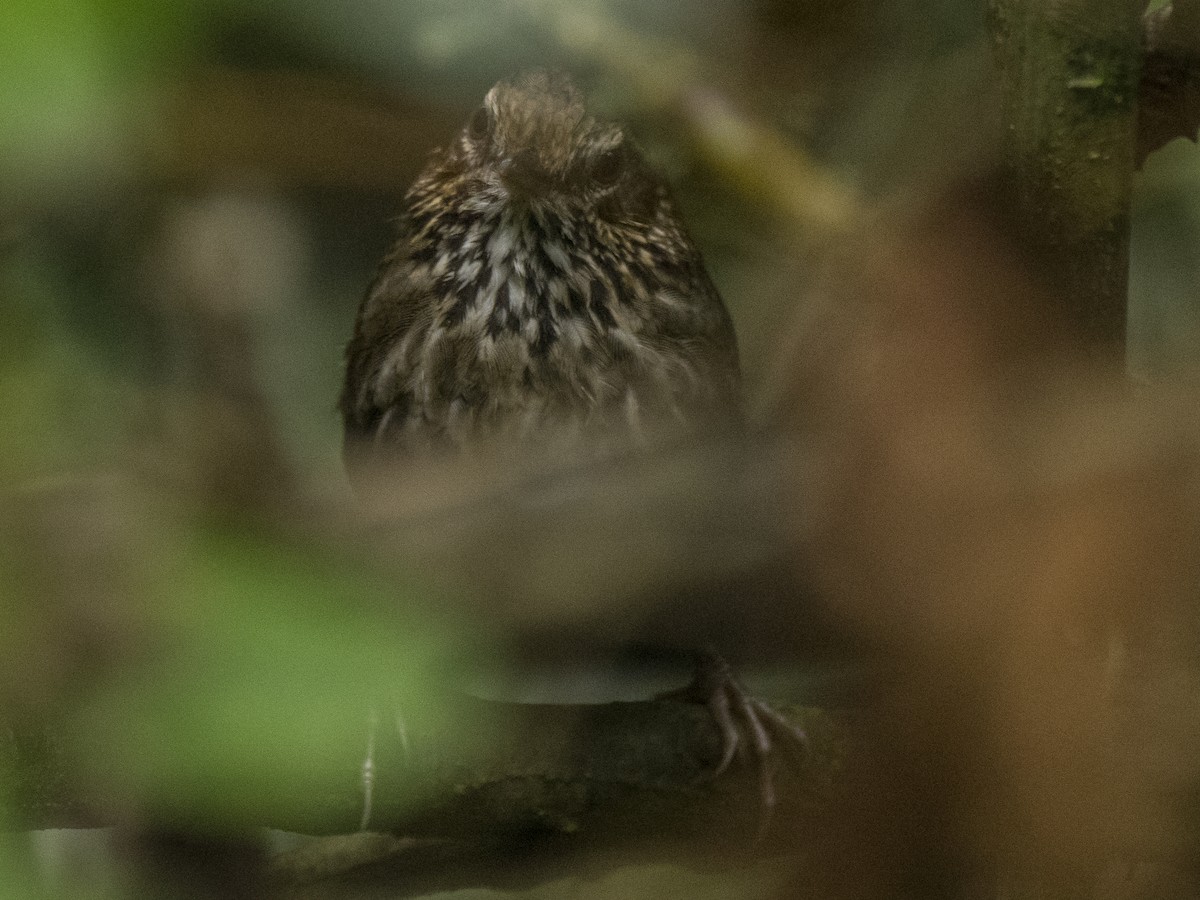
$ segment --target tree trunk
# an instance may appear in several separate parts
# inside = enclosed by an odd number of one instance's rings
[[[1137,94],[1141,59],[1141,10],[1128,0],[989,0],[989,21],[1002,98],[1005,130],[1005,163],[1023,233],[1061,298],[1063,315],[1091,354],[1104,359],[1123,360],[1129,252],[1130,194],[1136,159]]]

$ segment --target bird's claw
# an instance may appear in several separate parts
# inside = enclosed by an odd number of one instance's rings
[[[700,656],[692,682],[682,689],[663,696],[705,704],[721,734],[722,750],[720,759],[709,775],[714,778],[724,773],[736,757],[744,759],[748,756],[758,769],[760,793],[764,814],[764,828],[777,802],[774,773],[779,751],[792,747],[807,751],[808,739],[804,729],[792,723],[766,703],[750,695],[738,681],[727,662],[714,650],[706,649]]]

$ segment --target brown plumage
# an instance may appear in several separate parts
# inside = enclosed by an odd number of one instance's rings
[[[620,127],[589,118],[577,91],[565,77],[536,73],[494,86],[450,147],[437,152],[406,196],[397,239],[361,305],[347,356],[341,407],[345,425],[347,469],[353,477],[376,461],[442,452],[512,451],[527,466],[604,455],[728,426],[739,420],[739,372],[733,325],[663,184]],[[746,695],[718,655],[704,652],[694,682],[676,696],[709,705],[724,746],[717,771],[727,768],[743,745],[759,763],[765,807],[775,804],[767,757],[773,747],[772,733],[790,743],[804,743],[804,736],[768,707]]]
[[[366,459],[499,445],[537,453],[601,453],[719,425],[737,416],[739,380],[736,347],[730,320],[664,186],[620,127],[589,118],[576,88],[564,76],[536,73],[495,85],[452,144],[436,153],[406,196],[397,239],[361,305],[348,351],[342,400],[348,468]]]

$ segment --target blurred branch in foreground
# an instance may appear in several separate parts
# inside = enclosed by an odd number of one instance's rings
[[[390,889],[405,894],[507,881],[531,883],[576,869],[590,855],[599,863],[638,850],[652,858],[703,859],[717,853],[734,861],[795,852],[838,795],[846,726],[815,710],[795,710],[792,719],[808,731],[810,753],[790,771],[777,773],[781,802],[771,817],[767,835],[758,834],[766,820],[754,773],[735,769],[716,779],[709,776],[720,752],[720,737],[708,713],[699,705],[665,701],[577,706],[509,704],[459,698],[453,719],[467,719],[492,737],[485,743],[464,742],[447,733],[385,722],[377,734],[369,829],[408,837],[409,843],[387,846],[384,856],[347,861],[343,843],[317,844],[275,862],[276,877],[295,886],[384,879]],[[3,782],[23,788],[9,799],[21,827],[51,828],[114,823],[85,789],[79,792],[63,765],[63,752],[46,736],[5,729],[0,744]],[[360,780],[362,758],[350,740],[343,745],[341,792],[310,783],[293,783],[294,796],[240,809],[235,820],[188,816],[189,828],[216,835],[252,824],[308,834],[344,834],[355,831],[363,802]],[[449,841],[445,848],[470,847],[472,867],[426,872],[421,863],[430,846],[410,840]],[[539,866],[512,871],[510,855],[526,851]],[[162,810],[166,825],[181,811]]]
[[[755,203],[780,214],[819,241],[836,237],[859,218],[859,201],[852,187],[786,140],[773,128],[742,114],[705,84],[702,63],[691,50],[665,39],[636,32],[593,7],[554,0],[520,0],[534,21],[551,32],[575,60],[591,62],[624,79],[648,108],[678,114],[691,130],[691,137],[713,168]]]
[[[884,896],[899,864],[927,891],[953,884],[987,858],[1032,867],[1088,893],[1103,871],[1147,845],[1162,846],[1169,865],[1186,870],[1186,833],[1196,825],[1186,801],[1197,785],[1195,719],[1200,706],[1194,573],[1189,550],[1200,533],[1200,440],[1193,383],[1178,382],[1135,393],[1108,361],[1091,357],[1087,332],[1056,301],[1057,283],[1029,264],[1023,241],[1024,218],[1004,190],[992,186],[953,193],[899,227],[881,227],[844,248],[845,258],[820,289],[833,295],[810,346],[822,348],[795,363],[790,420],[812,435],[821,459],[819,526],[803,557],[814,591],[893,666],[877,711],[900,726],[869,771],[879,780],[878,806],[853,817],[866,837],[847,836],[853,858],[868,857],[878,845],[875,892]],[[951,767],[931,774],[913,760],[945,759]]]
[[[455,118],[406,96],[344,80],[286,71],[266,72],[215,68],[193,71],[170,91],[163,136],[151,148],[152,168],[165,177],[206,179],[216,174],[248,172],[264,174],[285,185],[370,190],[401,194],[424,162],[429,149],[444,142],[458,124]]]

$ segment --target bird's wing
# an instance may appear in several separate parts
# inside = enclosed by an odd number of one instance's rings
[[[348,470],[352,469],[365,452],[374,455],[374,449],[407,418],[412,399],[406,389],[410,354],[404,353],[404,347],[417,337],[423,310],[428,311],[429,304],[425,289],[413,279],[413,264],[405,251],[403,235],[395,250],[383,261],[358,311],[353,336],[346,349],[345,377],[339,404],[344,426],[344,454]]]

